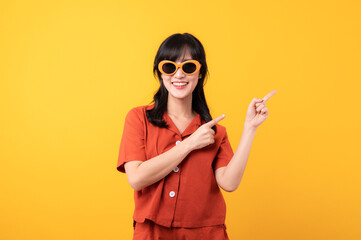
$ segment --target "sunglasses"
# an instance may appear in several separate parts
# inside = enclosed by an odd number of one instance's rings
[[[172,75],[177,72],[178,68],[181,68],[182,72],[186,74],[187,75],[192,75],[196,73],[200,70],[201,66],[201,64],[196,60],[188,60],[178,64],[172,61],[168,60],[163,60],[158,64],[158,68],[160,72],[166,75]]]

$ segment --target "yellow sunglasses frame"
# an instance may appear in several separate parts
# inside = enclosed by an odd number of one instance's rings
[[[181,68],[182,72],[187,75],[193,75],[197,73],[200,69],[202,65],[196,60],[191,59],[193,60],[188,60],[183,62],[179,64],[178,64],[174,62],[169,60],[165,60],[161,61],[158,65],[158,68],[161,73],[169,76],[175,74],[177,72],[178,68]],[[196,70],[192,73],[191,74],[184,72],[182,66],[187,63],[191,63],[190,62],[195,64],[196,66]],[[162,66],[167,63],[171,63],[175,65],[176,67],[175,71],[174,72],[170,74],[166,73],[162,70]]]

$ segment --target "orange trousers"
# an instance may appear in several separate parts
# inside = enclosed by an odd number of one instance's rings
[[[157,224],[150,220],[146,219],[144,223],[136,222],[134,228],[133,240],[203,240],[201,239],[210,240],[229,240],[226,230],[225,224],[220,225],[203,227],[197,228],[188,228],[176,227],[168,228]]]

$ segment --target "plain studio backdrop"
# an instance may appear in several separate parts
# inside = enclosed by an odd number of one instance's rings
[[[124,175],[116,170],[119,147],[126,113],[133,107],[149,104],[159,84],[152,74],[153,61],[160,43],[171,34],[188,32],[195,35],[204,44],[210,75],[204,88],[212,116],[227,115],[221,124],[226,127],[234,152],[237,148],[242,132],[247,108],[253,97],[261,98],[274,89],[279,90],[267,103],[269,117],[257,130],[244,176],[238,189],[232,193],[222,191],[227,204],[226,223],[230,239],[256,240],[271,239],[280,240],[361,239],[361,173],[360,134],[361,26],[360,1],[337,0],[333,1],[226,1],[117,1],[113,0],[85,1],[17,1],[3,0],[0,4],[0,195],[0,239],[68,240],[91,239],[132,239],[133,191]]]

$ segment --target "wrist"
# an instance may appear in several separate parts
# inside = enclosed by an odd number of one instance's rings
[[[191,152],[193,149],[192,145],[191,144],[188,139],[187,137],[186,139],[184,139],[181,143],[181,144],[184,148],[187,154]]]
[[[256,131],[258,127],[251,126],[246,124],[244,124],[244,130],[250,132],[256,132]]]

